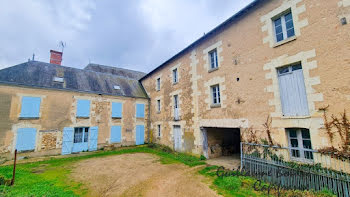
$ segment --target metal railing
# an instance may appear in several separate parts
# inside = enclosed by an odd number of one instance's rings
[[[312,156],[309,155],[307,159],[303,158],[293,157],[293,149],[288,147],[281,147],[257,144],[245,143],[241,143],[241,166],[244,171],[250,175],[267,182],[275,184],[287,189],[312,190],[319,191],[325,189],[327,189],[340,196],[350,197],[350,159],[339,158],[337,155],[331,153],[327,154],[322,154],[314,150],[298,150],[311,152]]]

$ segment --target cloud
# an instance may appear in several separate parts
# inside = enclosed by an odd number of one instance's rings
[[[59,49],[58,44],[61,40],[66,42],[67,46],[64,51],[63,65],[82,68],[90,62],[128,68],[148,72],[197,39],[249,3],[245,0],[223,0],[219,1],[211,0],[145,0],[123,1],[102,0],[98,1],[92,0],[1,0],[0,15],[0,68],[25,62],[34,52],[38,61],[49,62],[49,49]]]

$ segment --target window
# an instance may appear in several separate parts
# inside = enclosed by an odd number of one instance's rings
[[[22,98],[21,107],[20,118],[39,118],[40,108],[41,98],[39,97],[29,97],[23,96]]]
[[[157,81],[156,86],[156,90],[159,91],[160,91],[160,78],[158,78]]]
[[[177,68],[173,70],[173,84],[176,84],[178,81],[178,72]]]
[[[116,102],[112,102],[112,118],[122,118],[122,103]]]
[[[85,128],[75,128],[74,133],[74,143],[79,143],[88,142],[88,140],[89,128],[87,127]]]
[[[84,118],[88,118],[90,115],[90,101],[88,100],[78,100],[77,103],[77,108],[76,117]]]
[[[292,128],[294,129],[287,129],[289,140],[289,142],[291,157],[295,159],[299,159],[304,160],[304,159],[311,160],[313,159],[313,155],[311,142],[310,133],[308,129]]]
[[[122,138],[121,133],[121,126],[111,126],[111,131],[110,142],[113,143],[120,143]]]
[[[219,85],[215,85],[211,87],[212,97],[212,104],[216,105],[220,104],[220,92]]]
[[[210,64],[210,70],[212,70],[218,68],[218,63],[217,54],[217,50],[215,49],[209,52]]]
[[[178,95],[174,95],[174,108],[177,109],[178,107]]]
[[[161,105],[160,100],[157,100],[157,112],[161,112]]]
[[[145,114],[144,115],[145,109],[145,105],[143,104],[136,104],[136,118],[144,118]]]
[[[178,95],[174,95],[174,118],[175,120],[179,120],[180,119],[179,114],[179,104]]]
[[[19,152],[24,151],[30,151],[35,149],[36,141],[36,129],[34,128],[19,128],[17,131],[16,144],[16,148]]]
[[[157,125],[158,133],[158,137],[161,137],[161,125]]]
[[[283,15],[273,20],[274,28],[275,32],[276,42],[279,42],[295,35],[294,28],[292,13],[290,12],[286,13],[288,14],[283,14]]]
[[[302,67],[301,63],[297,63],[295,64],[283,67],[277,69],[278,75],[280,94],[281,103],[282,109],[282,115],[285,116],[295,117],[296,116],[309,116],[309,111],[306,92]]]

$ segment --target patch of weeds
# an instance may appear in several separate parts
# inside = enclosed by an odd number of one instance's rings
[[[200,160],[206,160],[206,157],[202,155],[200,156]]]

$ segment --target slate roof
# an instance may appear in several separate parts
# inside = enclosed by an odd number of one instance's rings
[[[107,72],[98,72],[94,71],[88,65],[86,69],[80,69],[52,64],[36,61],[30,61],[0,70],[0,84],[16,85],[21,86],[40,88],[56,89],[63,90],[81,92],[100,94],[119,96],[142,98],[149,98],[141,84],[138,80],[138,76],[140,76],[140,72],[134,72],[130,70],[127,70],[126,74],[122,72],[115,72],[115,74],[110,74]],[[64,83],[57,82],[53,81],[54,77],[64,77]],[[113,89],[115,85],[120,86],[120,90]],[[120,70],[126,70],[125,68]]]
[[[90,63],[83,69],[88,70],[89,70],[97,72],[107,73],[115,75],[123,76],[129,78],[135,79],[138,80],[146,75],[146,73],[131,70],[127,69],[108,66],[97,64]]]

